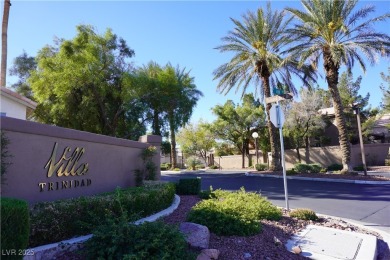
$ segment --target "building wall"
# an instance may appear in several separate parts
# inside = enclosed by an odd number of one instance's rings
[[[4,95],[1,95],[1,112],[6,114],[7,117],[11,117],[19,119],[26,120],[26,106],[23,105],[9,98]]]
[[[339,146],[329,146],[327,147],[310,147],[309,151],[307,154],[304,148],[300,149],[301,163],[317,163],[325,167],[335,163],[341,164],[342,160],[342,155]],[[390,148],[390,143],[378,143],[376,144],[365,144],[364,146],[366,158],[366,162],[368,166],[381,166],[385,165],[385,160]],[[233,155],[231,156],[223,156],[220,160],[222,169],[241,169],[241,155]],[[285,150],[285,158],[286,168],[290,169],[294,167],[294,164],[298,162],[297,152],[294,148],[289,150]],[[351,145],[351,163],[352,167],[357,166],[362,164],[360,145]],[[259,163],[263,163],[268,164],[263,159],[262,151],[259,151]],[[253,165],[257,161],[253,151],[252,150],[251,154]],[[248,158],[246,157],[245,167],[248,167]],[[215,160],[218,164],[219,157],[215,157]]]
[[[143,163],[140,157],[141,151],[151,145],[159,148],[153,162],[157,165],[158,178],[160,178],[160,154],[161,136],[142,136],[138,142],[47,125],[7,117],[1,119],[1,126],[10,142],[7,149],[12,156],[9,161],[12,163],[5,175],[6,180],[1,186],[1,195],[24,199],[32,203],[42,201],[49,201],[66,198],[78,197],[84,195],[90,195],[112,191],[117,187],[126,187],[135,186],[135,179],[134,170],[143,168]]]

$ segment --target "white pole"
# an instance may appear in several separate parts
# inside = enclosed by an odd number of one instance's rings
[[[277,116],[277,122],[279,130],[280,139],[281,151],[281,155],[283,171],[284,188],[285,196],[285,206],[286,210],[289,210],[288,191],[287,185],[286,170],[285,163],[284,148],[284,144],[282,132],[282,127],[280,117],[280,108],[279,103],[278,101],[276,106]]]

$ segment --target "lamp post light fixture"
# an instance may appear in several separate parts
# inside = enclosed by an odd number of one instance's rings
[[[252,136],[255,140],[255,144],[256,158],[256,164],[258,164],[258,151],[257,140],[258,136],[259,136],[257,132],[253,132],[252,135]]]

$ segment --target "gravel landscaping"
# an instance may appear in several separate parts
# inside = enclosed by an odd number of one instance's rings
[[[217,236],[211,232],[209,248],[219,249],[220,253],[219,259],[224,259],[228,260],[237,259],[254,259],[258,260],[263,259],[275,260],[278,259],[282,260],[289,259],[306,259],[306,258],[287,251],[283,246],[292,235],[300,231],[309,224],[318,225],[345,230],[374,235],[378,237],[378,260],[390,259],[390,253],[388,247],[379,234],[355,226],[338,219],[328,218],[322,218],[317,222],[298,220],[287,216],[285,211],[280,221],[274,221],[262,220],[262,232],[257,235],[245,237],[231,236]],[[178,224],[186,221],[186,215],[195,204],[201,200],[198,196],[187,196],[180,196],[181,202],[178,208],[170,215],[164,218],[163,221],[170,224]],[[274,242],[276,237],[281,243]]]

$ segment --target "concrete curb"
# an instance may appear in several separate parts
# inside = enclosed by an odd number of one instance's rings
[[[286,179],[299,180],[315,181],[324,182],[332,182],[347,183],[360,184],[379,185],[390,185],[390,181],[371,181],[353,180],[335,179],[319,178],[301,177],[287,176]],[[283,178],[283,176],[276,175],[258,174],[254,174],[246,171],[245,175],[248,176],[266,177],[277,178]]]
[[[82,236],[62,241],[61,242],[44,245],[38,247],[32,248],[26,250],[26,254],[31,253],[31,255],[24,256],[23,260],[53,259],[53,256],[60,250],[66,249],[72,251],[80,247],[82,243],[83,243],[92,237],[94,235],[90,234],[88,235]],[[171,214],[175,210],[176,210],[180,203],[180,198],[176,193],[173,202],[171,206],[157,213],[147,217],[138,220],[133,223],[137,225],[141,224],[145,222],[153,222],[162,217]]]

